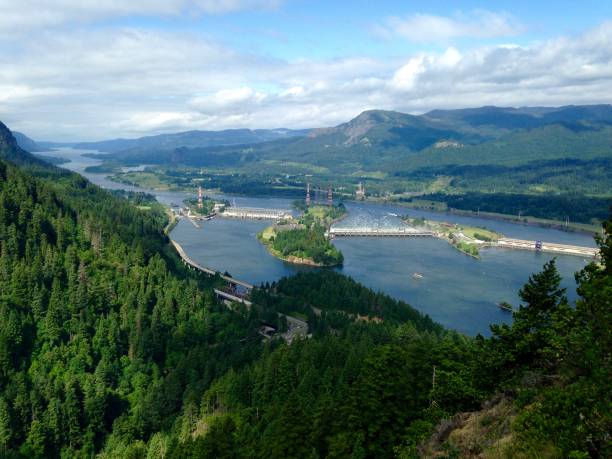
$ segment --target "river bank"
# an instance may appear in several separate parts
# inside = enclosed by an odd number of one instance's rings
[[[444,240],[461,253],[476,259],[480,259],[480,254],[479,249],[490,245],[502,237],[503,235],[483,227],[468,226],[448,223],[404,216],[403,221],[410,226],[431,232],[434,237]]]
[[[302,258],[295,256],[291,255],[287,256],[283,256],[280,252],[276,251],[269,243],[265,243],[261,242],[267,249],[270,254],[279,260],[287,262],[293,264],[320,268],[325,267],[333,267],[339,265],[327,265],[320,263],[316,262],[310,258]]]
[[[171,209],[169,206],[165,206],[166,213],[168,217],[168,222],[166,226],[165,226],[163,230],[164,234],[169,235],[174,228],[175,228],[178,223],[178,220],[176,215]]]
[[[500,302],[521,303],[517,293],[531,273],[540,271],[543,263],[555,257],[570,303],[576,299],[574,273],[591,261],[580,257],[491,247],[481,251],[481,259],[477,262],[471,257],[457,255],[456,249],[436,238],[336,238],[333,243],[344,255],[343,265],[334,268],[369,287],[405,301],[444,325],[471,335],[489,335],[489,324],[511,322],[511,316],[496,305]],[[266,247],[256,239],[256,234],[270,225],[270,221],[214,218],[197,228],[186,219],[180,219],[172,231],[172,239],[179,242],[192,259],[203,265],[258,285],[298,273],[322,268],[286,262],[270,254]],[[594,245],[592,237],[584,233],[563,231],[505,221],[418,210],[413,210],[409,215],[430,220],[445,220],[465,226],[484,226],[513,239],[538,240],[583,246]],[[66,149],[49,152],[52,156],[63,156],[70,160],[65,167],[83,175],[91,181],[107,189],[123,189],[152,193],[162,204],[177,205],[197,195],[197,188],[189,189],[188,193],[159,191],[118,184],[109,180],[106,174],[86,173],[83,169],[100,162],[83,156],[85,150]],[[393,203],[388,204],[345,200],[348,213],[339,225],[347,227],[364,226],[399,226],[399,217],[407,208]],[[206,189],[213,199],[227,200],[240,207],[291,209],[293,198],[262,195],[258,197],[212,193]],[[412,278],[414,272],[422,273],[423,277],[417,281]]]
[[[391,199],[374,197],[367,197],[362,201],[350,199],[354,196],[347,193],[334,193],[346,202],[365,202],[373,204],[393,205],[432,212],[473,217],[494,220],[511,222],[516,224],[561,230],[562,231],[595,234],[601,231],[601,227],[598,225],[541,218],[528,215],[522,216],[491,212],[463,210],[449,207],[444,202],[437,202],[419,201],[414,203]],[[164,177],[154,172],[150,172],[144,171],[132,171],[109,176],[109,179],[115,182],[133,186],[138,186],[160,191],[188,192],[192,191],[190,187],[181,186],[174,183],[160,180]],[[259,194],[241,193],[240,196],[259,198],[273,198],[277,195],[269,194],[263,195]],[[222,194],[224,192],[219,188],[209,188],[207,192]],[[279,192],[278,197],[288,197]],[[297,193],[294,197],[301,197]]]
[[[363,202],[382,205],[392,205],[441,214],[462,216],[508,222],[520,225],[554,229],[567,232],[572,232],[588,234],[597,234],[601,232],[601,226],[597,225],[582,223],[567,222],[530,216],[521,216],[497,213],[476,211],[470,211],[452,208],[445,209],[427,206],[415,205],[411,203],[407,202],[388,200],[383,200],[375,198],[368,198]]]
[[[263,244],[271,255],[283,261],[294,264],[315,267],[328,267],[341,266],[343,259],[343,255],[339,252],[325,239],[313,234],[315,230],[306,228],[303,224],[295,223],[281,225],[277,224],[267,227],[257,234],[257,238],[261,244]],[[279,236],[288,239],[292,238],[297,240],[288,242],[289,246],[298,246],[315,245],[310,249],[326,254],[329,261],[327,262],[315,261],[314,256],[303,256],[307,253],[300,253],[300,255],[284,254],[273,246]],[[307,252],[304,248],[299,252]]]

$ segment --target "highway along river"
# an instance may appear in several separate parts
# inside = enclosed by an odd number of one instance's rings
[[[507,301],[516,307],[519,303],[518,291],[532,273],[536,272],[554,255],[528,251],[493,248],[481,250],[481,259],[477,260],[460,253],[443,240],[431,238],[336,238],[333,243],[344,253],[344,266],[338,270],[370,287],[405,301],[442,324],[468,334],[489,334],[489,324],[511,321],[511,314],[498,308],[497,303]],[[288,264],[271,256],[256,238],[257,232],[269,225],[269,221],[216,218],[202,223],[199,229],[182,219],[173,231],[172,236],[196,262],[254,284],[275,280],[310,268]],[[399,225],[398,215],[422,216],[427,219],[460,223],[473,226],[484,226],[512,238],[586,246],[594,246],[594,239],[589,235],[463,216],[439,214],[386,205],[347,203],[349,216],[342,222],[342,226]],[[155,195],[163,204],[180,203],[188,194],[143,190],[112,182],[103,175],[84,173],[84,168],[100,161],[81,156],[85,151],[62,149],[46,153],[52,156],[68,158],[72,161],[62,166],[80,173],[98,185],[108,188],[146,191]],[[571,301],[576,299],[574,273],[584,267],[590,260],[575,256],[557,255],[557,265]],[[291,201],[286,199],[242,197],[227,197],[238,206],[290,209]],[[419,279],[412,278],[416,271],[424,276]]]

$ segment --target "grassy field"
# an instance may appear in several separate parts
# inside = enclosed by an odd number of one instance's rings
[[[460,231],[465,235],[470,238],[479,240],[484,241],[496,241],[500,238],[500,234],[483,228],[466,226],[460,226]]]
[[[125,173],[117,174],[111,177],[111,180],[122,183],[138,186],[144,188],[152,189],[162,191],[166,191],[171,189],[171,185],[167,182],[163,180],[162,176],[158,174],[150,172],[129,172]]]
[[[258,234],[258,238],[263,241],[267,242],[271,240],[276,234],[275,229],[274,231],[274,226],[270,226],[268,227],[267,227]]]
[[[300,220],[301,223],[307,226],[311,226],[314,222],[325,227],[330,225],[335,221],[337,221],[346,215],[346,208],[342,205],[332,207],[317,205],[308,208]]]
[[[475,258],[480,258],[479,255],[478,247],[474,244],[463,242],[459,242],[455,244],[452,244],[460,251]]]
[[[330,170],[328,168],[314,165],[306,163],[294,162],[290,161],[272,160],[265,160],[261,162],[267,166],[274,166],[281,167],[283,171],[287,171],[295,173],[300,172],[315,174],[322,174],[320,175],[330,174]]]
[[[323,206],[311,206],[308,211],[315,219],[322,220],[327,216],[328,212],[327,208]]]
[[[422,199],[415,199],[411,202],[407,203],[398,203],[401,205],[412,208],[419,209],[428,210],[438,212],[444,212],[448,211],[448,207],[446,203],[437,201],[433,201]]]

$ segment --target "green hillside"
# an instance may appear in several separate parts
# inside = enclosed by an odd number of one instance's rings
[[[327,187],[331,184],[345,196],[353,196],[359,182],[364,183],[369,198],[405,202],[415,198],[440,200],[450,206],[457,195],[466,195],[474,205],[460,210],[476,211],[486,203],[505,200],[505,195],[516,195],[516,201],[533,200],[537,205],[529,206],[530,216],[598,225],[607,216],[612,187],[612,107],[608,105],[520,108],[486,107],[457,110],[438,110],[418,116],[379,110],[366,111],[350,121],[335,127],[311,130],[307,135],[266,142],[211,147],[160,149],[154,145],[136,150],[127,150],[101,156],[108,163],[103,167],[116,172],[115,180],[145,185],[144,173],[121,174],[117,165],[152,164],[146,174],[157,174],[160,181],[176,189],[192,189],[202,179],[210,187],[230,193],[263,194],[294,196],[303,194],[306,181]],[[586,203],[586,211],[574,212],[573,204],[578,200]],[[503,205],[498,205],[491,212],[503,213]],[[551,211],[560,208],[569,209],[563,212]],[[478,203],[473,197],[482,197]]]
[[[21,148],[18,144],[16,139],[5,125],[0,122],[0,158],[7,160],[20,165],[41,166],[45,164],[43,161],[39,160]]]
[[[407,305],[332,271],[305,273],[254,289],[251,309],[217,303],[211,288],[220,280],[205,278],[182,267],[162,230],[167,220],[158,205],[136,206],[145,196],[117,196],[98,188],[79,176],[41,163],[17,147],[13,135],[0,123],[0,456],[11,458],[356,458],[424,457],[428,446],[456,458],[475,451],[487,455],[496,444],[502,457],[609,457],[611,356],[612,222],[607,222],[601,265],[589,264],[578,276],[580,298],[574,308],[566,302],[553,261],[532,277],[521,291],[522,305],[514,315],[514,324],[492,327],[492,338],[470,338],[446,329]],[[514,415],[486,438],[474,437],[468,449],[454,437],[430,436],[460,412],[485,410],[501,393]],[[311,336],[287,344],[280,335],[288,328],[284,313],[306,319]],[[267,339],[259,332],[263,324],[279,332]],[[491,417],[486,425],[498,425],[498,419]]]
[[[344,167],[370,169],[375,165],[388,168],[398,161],[402,170],[415,170],[425,167],[448,165],[480,164],[513,165],[529,162],[569,158],[589,159],[610,156],[609,146],[612,135],[612,106],[580,106],[576,107],[521,109],[491,107],[444,111],[440,110],[417,116],[379,110],[366,111],[349,122],[330,128],[314,129],[304,136],[256,144],[244,141],[238,146],[213,147],[190,150],[191,145],[185,143],[178,157],[172,158],[170,149],[164,147],[164,141],[149,137],[146,145],[136,151],[125,149],[114,157],[126,161],[130,160],[134,154],[141,160],[157,161],[156,155],[162,154],[164,160],[197,166],[201,157],[207,167],[206,155],[227,156],[235,162],[244,161],[247,155],[251,161],[277,159],[323,165],[333,170],[340,170]]]

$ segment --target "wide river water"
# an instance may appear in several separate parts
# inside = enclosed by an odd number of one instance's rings
[[[446,326],[471,335],[479,333],[489,335],[489,324],[511,321],[511,315],[496,306],[499,301],[507,301],[516,306],[519,302],[518,291],[532,273],[539,271],[544,263],[552,258],[551,254],[493,248],[482,250],[480,261],[463,255],[444,241],[431,238],[336,238],[333,243],[344,253],[344,264],[339,270],[375,290],[379,290],[404,301]],[[187,221],[182,219],[173,231],[172,236],[192,258],[201,264],[255,284],[278,279],[310,268],[293,265],[272,257],[256,238],[256,233],[269,225],[270,221],[222,219],[218,218],[202,223],[200,230]],[[368,225],[395,226],[402,225],[397,215],[421,216],[428,219],[483,226],[514,238],[590,246],[595,246],[593,236],[493,220],[413,210],[398,206],[360,203],[346,203],[349,216],[338,225],[345,226],[361,226]],[[195,194],[146,190],[112,182],[102,174],[85,173],[84,168],[101,162],[81,155],[86,151],[69,149],[60,149],[43,154],[70,159],[63,167],[76,171],[104,188],[146,191],[155,195],[160,202],[168,204],[181,204],[182,200]],[[581,257],[557,255],[557,265],[571,301],[576,299],[574,273],[581,269],[590,261]],[[281,198],[229,196],[215,195],[234,201],[238,206],[261,207],[290,209],[291,200]],[[423,279],[412,279],[413,272],[422,273]]]

